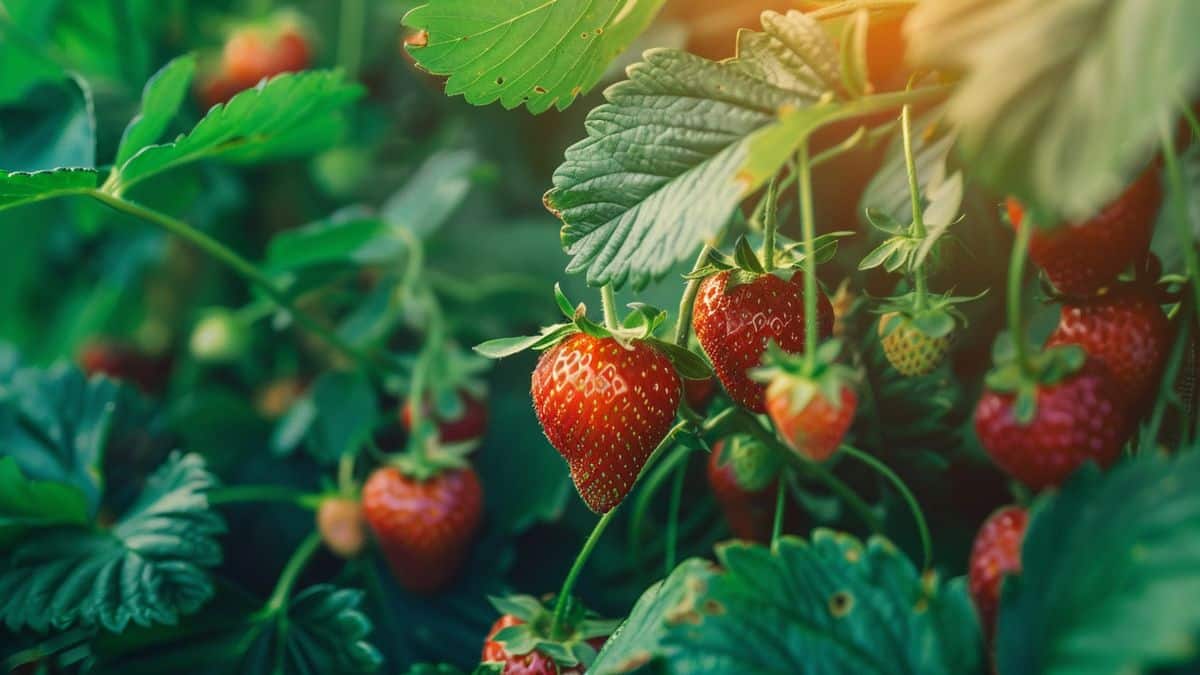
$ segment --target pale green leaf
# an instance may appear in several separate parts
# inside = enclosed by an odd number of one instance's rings
[[[196,69],[196,58],[192,55],[185,55],[170,61],[148,81],[143,92],[141,111],[126,127],[117,152],[115,164],[122,165],[139,150],[158,141],[188,95],[191,82]]]
[[[86,191],[95,188],[98,183],[98,173],[91,169],[59,169],[29,173],[19,172],[0,172],[0,209],[8,208]]]

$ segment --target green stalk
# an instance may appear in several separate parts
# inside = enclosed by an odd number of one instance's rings
[[[269,614],[274,614],[286,607],[292,589],[304,568],[321,545],[321,538],[318,532],[312,532],[302,541],[286,564],[278,580],[274,590],[265,607],[265,611]]]
[[[1174,386],[1186,352],[1190,345],[1192,324],[1195,316],[1190,306],[1184,306],[1178,317],[1175,340],[1164,369],[1154,407],[1143,430],[1138,448],[1139,452],[1154,451],[1168,403],[1174,399]]]
[[[1192,294],[1196,316],[1200,318],[1200,263],[1193,240],[1191,220],[1186,197],[1189,191],[1189,187],[1184,179],[1172,139],[1170,124],[1164,117],[1160,122],[1160,134],[1168,180],[1171,188],[1170,206],[1179,235],[1183,243],[1184,255],[1189,279],[1192,285]]]
[[[317,494],[306,493],[292,488],[272,485],[238,485],[214,488],[208,491],[206,496],[209,505],[222,505],[240,503],[264,502],[289,503],[307,509],[315,509],[321,501],[321,496]]]
[[[815,259],[815,218],[813,210],[813,201],[810,160],[807,139],[797,155],[797,172],[799,184],[799,198],[803,240],[806,263],[804,267],[805,353],[806,372],[811,374],[815,367],[818,344],[817,299],[818,288]]]
[[[1021,308],[1025,264],[1034,225],[1031,221],[1016,224],[1017,235],[1011,254],[1007,283],[1007,296],[1006,301],[1008,326],[1015,349],[1018,365],[1025,375],[1032,377],[1034,372],[1030,357]]]
[[[775,269],[776,238],[778,227],[778,199],[780,179],[778,174],[771,179],[767,189],[767,198],[764,222],[764,239],[762,253],[763,266],[769,272]]]
[[[365,0],[341,0],[341,10],[339,20],[338,55],[338,64],[350,79],[356,79],[361,65],[362,55],[363,36],[366,20],[366,7]]]
[[[620,507],[619,503],[601,517],[581,549],[567,575],[557,597],[550,632],[550,638],[560,638],[569,604],[568,599],[582,570],[601,536]],[[638,480],[656,462],[658,458],[670,445],[678,433],[690,425],[686,421],[677,423],[667,434],[651,454],[639,473]],[[639,482],[635,479],[634,487]]]
[[[666,536],[665,574],[669,575],[675,566],[677,555],[678,523],[682,495],[687,469],[687,463],[681,463],[673,472],[672,491],[670,497]]]
[[[894,486],[907,504],[914,518],[922,546],[923,560],[923,569],[928,570],[932,563],[932,542],[926,519],[920,506],[915,497],[904,482],[887,466],[872,456],[849,445],[843,445],[840,450],[867,465],[880,474]]]
[[[353,497],[355,490],[355,482],[354,478],[355,468],[355,464],[358,453],[353,451],[342,454],[339,459],[337,476],[339,493],[343,496]]]
[[[614,290],[610,284],[606,284],[601,289],[601,293],[604,323],[606,328],[610,330],[615,330],[619,328]]]
[[[772,552],[778,552],[779,541],[783,530],[784,513],[786,505],[785,491],[786,472],[781,470],[777,483],[777,491],[775,508],[770,547]]]
[[[920,240],[926,237],[926,229],[923,219],[920,191],[911,135],[911,105],[906,105],[902,107],[901,118],[903,145],[908,177],[913,220],[910,235],[915,239]],[[922,263],[911,270],[916,295],[915,308],[920,311],[926,307],[928,291],[926,271]]]
[[[233,270],[258,287],[280,307],[287,311],[297,324],[322,338],[327,343],[369,372],[374,366],[372,358],[365,352],[346,341],[334,331],[326,327],[299,309],[285,291],[278,287],[273,280],[253,264],[217,240],[183,222],[167,215],[113,195],[101,190],[90,190],[85,194],[117,211],[154,224],[190,243]]]

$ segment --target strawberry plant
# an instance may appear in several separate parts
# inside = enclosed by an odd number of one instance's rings
[[[1200,457],[1197,344],[1200,314],[1200,49],[1193,43],[1200,5],[1192,0],[832,0],[716,2],[709,0],[214,0],[210,2],[0,0],[0,502],[0,665],[12,673],[361,673],[436,674],[799,673],[1042,674],[1192,673],[1200,665]]]

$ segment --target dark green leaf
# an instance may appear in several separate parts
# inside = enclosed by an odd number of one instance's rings
[[[836,104],[810,108],[832,85],[822,75],[831,63],[836,83],[837,49],[813,19],[794,11],[785,17],[768,11],[763,16],[764,34],[743,33],[737,59],[716,63],[673,50],[650,50],[645,61],[628,69],[629,79],[606,90],[607,103],[588,114],[588,138],[569,149],[545,202],[563,220],[562,243],[572,257],[569,272],[586,272],[588,283],[644,286],[668,273],[674,263],[686,259],[727,221],[739,202],[772,177],[814,127],[844,111]]]
[[[664,642],[671,672],[774,673],[909,673],[959,675],[982,672],[980,631],[962,578],[941,586],[933,576],[922,577],[910,562],[888,541],[875,537],[865,546],[850,536],[817,529],[811,542],[785,537],[775,555],[763,547],[736,543],[719,548],[718,555],[725,571],[709,579],[699,578],[686,586],[690,591],[665,617],[670,629]]]
[[[319,460],[332,463],[344,454],[357,451],[376,424],[378,405],[375,392],[367,378],[358,373],[330,371],[323,374],[314,382],[310,395],[316,414],[308,430],[307,449]]]
[[[509,110],[525,104],[534,115],[555,107],[563,111],[578,95],[594,86],[610,64],[649,24],[665,0],[516,0],[482,3],[472,0],[433,0],[410,11],[403,21],[407,26],[427,32],[427,39],[424,45],[408,47],[420,66],[437,75],[447,75],[446,92],[450,96],[461,94],[473,105],[485,105],[498,100]]]
[[[158,141],[165,131],[189,93],[189,87],[196,69],[196,58],[192,55],[185,55],[171,61],[161,69],[148,81],[143,92],[141,111],[126,127],[117,152],[115,164],[122,165],[141,149]]]
[[[118,633],[131,623],[143,626],[176,623],[182,615],[194,612],[210,598],[214,589],[206,569],[219,564],[222,552],[215,538],[225,530],[218,514],[209,510],[205,492],[215,483],[198,455],[174,455],[150,477],[138,499],[110,530],[90,530],[68,526],[35,531],[17,546],[0,566],[0,595],[7,600],[0,607],[0,617],[11,630],[27,627],[40,632],[77,625],[102,627]]]
[[[95,188],[98,183],[98,173],[91,169],[59,169],[50,171],[41,171],[30,173],[15,172],[11,173],[0,172],[0,209],[12,207],[80,192]]]
[[[21,101],[0,110],[0,170],[32,172],[64,168],[93,168],[96,164],[96,122],[91,89],[85,81],[78,77],[69,77],[53,83],[46,83],[33,90]]]
[[[702,357],[687,349],[666,341],[658,340],[651,340],[654,346],[664,352],[674,365],[679,374],[686,379],[702,380],[713,376],[712,370]]]
[[[381,208],[381,217],[386,223],[405,228],[422,237],[428,236],[438,230],[463,203],[473,185],[473,176],[481,161],[474,152],[467,150],[444,150],[429,158],[401,189],[391,196]]]
[[[272,273],[295,272],[308,268],[329,265],[363,265],[380,264],[397,259],[406,250],[407,244],[394,230],[392,226],[374,217],[334,217],[281,233],[273,238],[268,247],[266,269]]]
[[[237,95],[226,104],[214,106],[192,130],[171,143],[149,146],[118,167],[108,181],[108,189],[119,193],[152,176],[199,160],[218,158],[236,162],[252,162],[307,153],[328,145],[340,137],[346,124],[342,114],[346,106],[362,94],[360,85],[348,83],[340,72],[312,71],[303,73],[281,75]]]
[[[75,486],[56,482],[31,480],[25,477],[13,457],[0,457],[0,546],[5,546],[19,539],[23,533],[30,529],[59,525],[82,525],[88,521],[88,503],[85,495]]]
[[[1174,109],[1181,101],[1190,100],[1200,84],[1200,50],[1195,49],[1195,26],[1200,24],[1200,4],[1191,0],[1084,0],[1067,4],[1010,0],[935,0],[918,4],[904,26],[910,41],[910,54],[919,63],[965,73],[946,112],[958,128],[973,170],[998,190],[1019,196],[1039,222],[1076,221],[1087,217],[1117,195],[1151,157],[1160,120],[1175,117]],[[1103,100],[1104,114],[1097,114],[1098,102]],[[1022,54],[1020,59],[1004,58],[1004,54]]]
[[[1094,675],[1147,671],[1148,666],[1181,663],[1195,655],[1194,638],[1200,631],[1200,606],[1193,600],[1200,596],[1200,453],[1191,451],[1172,458],[1155,453],[1140,454],[1104,475],[1093,466],[1085,467],[1056,494],[1047,495],[1035,506],[1022,549],[1023,573],[1004,582],[997,641],[997,655],[1001,673],[1070,673]]]

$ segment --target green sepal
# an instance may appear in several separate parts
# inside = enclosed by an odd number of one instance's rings
[[[853,231],[837,231],[816,236],[813,241],[814,256],[817,266],[830,262],[836,255],[842,238],[853,236],[857,233]],[[803,242],[790,242],[781,246],[780,254],[784,267],[791,269],[804,269],[808,263]]]
[[[780,379],[786,380],[789,391],[789,410],[794,414],[803,410],[816,394],[820,393],[834,409],[841,409],[841,392],[844,387],[856,388],[860,378],[857,370],[836,361],[842,351],[843,343],[836,339],[830,339],[819,345],[814,363],[809,363],[803,354],[791,354],[783,350],[773,341],[768,344],[764,359],[764,365],[751,371],[751,378],[760,382],[771,384]]]
[[[765,489],[777,481],[785,462],[784,456],[775,448],[765,444],[751,436],[739,434],[730,438],[723,448],[723,457],[719,458],[719,463],[728,463],[732,469],[738,485],[748,492],[757,492]]]
[[[1014,418],[1022,425],[1029,424],[1035,418],[1038,387],[1055,385],[1076,373],[1083,367],[1087,359],[1086,352],[1077,345],[1062,345],[1039,351],[1032,351],[1029,355],[1029,372],[1024,371],[1018,361],[1015,346],[1009,333],[1002,333],[993,345],[993,358],[996,366],[986,375],[985,384],[989,390],[999,393],[1009,393],[1015,396],[1013,410]]]
[[[536,651],[554,660],[560,668],[569,668],[578,665],[589,666],[595,658],[597,652],[586,642],[591,639],[610,636],[616,629],[621,621],[603,620],[574,599],[570,598],[563,627],[566,634],[557,638],[549,635],[553,620],[553,614],[542,601],[527,595],[516,595],[504,597],[489,597],[489,601],[501,614],[508,614],[520,619],[523,623],[500,630],[490,639],[502,644],[509,654],[521,655]]]
[[[883,211],[871,208],[865,209],[865,216],[869,223],[875,228],[885,233],[897,236],[902,236],[907,234],[910,225],[901,223],[889,214]]]
[[[704,359],[690,350],[672,343],[654,338],[646,338],[645,341],[663,353],[674,365],[679,375],[686,379],[697,380],[706,379],[713,376],[713,371]]]
[[[766,273],[767,271],[757,253],[751,245],[746,237],[742,236],[737,241],[734,248],[734,258],[738,268],[746,271],[755,273],[759,275]]]
[[[644,303],[636,302],[626,305],[632,310],[626,317],[622,323],[622,327],[626,329],[642,331],[646,334],[652,334],[660,327],[667,317],[666,311]]]
[[[511,615],[529,624],[536,624],[541,616],[549,615],[542,602],[530,595],[511,595],[509,596],[488,596],[489,603],[501,614]]]
[[[897,313],[912,326],[929,338],[936,339],[946,337],[959,328],[968,325],[967,317],[955,306],[981,299],[987,292],[986,290],[974,296],[953,296],[949,292],[943,295],[935,294],[926,295],[923,307],[918,308],[918,295],[914,292],[889,298],[872,310],[876,313],[881,314]],[[899,328],[903,323],[893,321],[884,326],[884,336],[888,335]]]
[[[580,331],[574,324],[557,324],[543,328],[539,335],[492,339],[479,344],[473,348],[476,353],[491,359],[499,359],[532,349],[537,351],[544,350],[560,342],[566,337]]]
[[[437,440],[437,432],[432,425],[423,425],[427,431],[423,433],[419,430],[415,430],[410,439],[410,451],[389,458],[388,463],[400,470],[403,474],[418,481],[427,481],[446,471],[470,468],[468,457],[478,446],[478,439],[454,444],[444,444]]]
[[[554,292],[556,303],[563,315],[570,321],[574,320],[580,307],[573,306],[570,301],[562,290],[560,283],[555,283]]]

